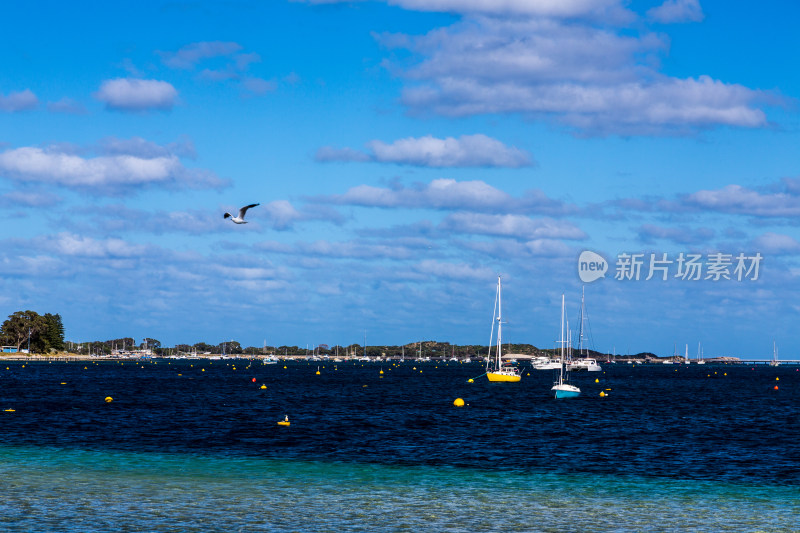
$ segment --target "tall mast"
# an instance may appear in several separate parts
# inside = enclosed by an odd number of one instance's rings
[[[560,375],[559,382],[560,384],[563,380],[564,354],[565,350],[564,328],[565,316],[565,303],[564,294],[562,293],[561,320],[560,343]]]
[[[585,286],[582,286],[581,306],[580,311],[579,337],[579,356],[584,358],[584,346],[583,342],[584,334],[585,308],[584,296],[585,292]]]
[[[501,310],[502,306],[501,301],[501,279],[498,275],[498,291],[497,295],[498,305],[498,313],[497,317],[498,325],[497,348],[497,365],[498,371],[501,367],[501,323],[501,316],[502,312]]]

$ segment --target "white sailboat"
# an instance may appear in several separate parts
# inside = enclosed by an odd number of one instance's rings
[[[779,366],[778,356],[778,352],[777,350],[775,341],[773,341],[773,357],[771,361],[769,363],[770,366],[775,366],[775,367]]]
[[[578,359],[571,359],[568,363],[568,368],[573,371],[602,371],[601,367],[594,358],[589,358],[587,346],[584,342],[585,334],[585,324],[588,319],[585,307],[585,291],[583,287],[582,290],[580,316],[579,334],[578,341]]]
[[[531,361],[532,368],[535,370],[557,370],[561,365],[560,358],[556,357],[554,358],[550,358],[542,356],[536,358]]]
[[[703,354],[700,341],[699,343],[698,341],[697,363],[698,365],[702,365],[706,364],[706,363],[703,357]]]
[[[522,379],[517,367],[510,363],[503,363],[502,358],[502,348],[501,331],[502,327],[501,306],[501,283],[500,276],[498,276],[497,288],[495,306],[495,311],[496,315],[494,314],[489,344],[489,353],[487,358],[486,375],[490,382],[518,382]],[[492,347],[492,340],[494,332],[494,321],[497,320],[497,340],[495,357],[493,358],[491,353]]]
[[[567,342],[564,336],[565,306],[563,292],[562,294],[561,322],[560,345],[560,356],[561,364],[559,368],[558,380],[551,389],[554,393],[556,398],[570,398],[579,396],[580,392],[579,388],[565,382],[565,346]]]

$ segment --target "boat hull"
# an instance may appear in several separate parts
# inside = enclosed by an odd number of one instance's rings
[[[518,382],[521,380],[521,376],[518,374],[507,373],[493,372],[487,372],[486,375],[490,382]]]
[[[572,398],[580,396],[580,389],[575,386],[564,384],[553,386],[551,390],[554,392],[556,399],[567,398]]]

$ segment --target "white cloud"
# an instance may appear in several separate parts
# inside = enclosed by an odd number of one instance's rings
[[[129,139],[125,139],[114,137],[108,137],[103,139],[99,143],[99,149],[105,155],[130,155],[143,158],[169,157],[174,156],[190,158],[195,158],[197,155],[193,144],[189,139],[183,138],[176,142],[160,145],[154,142],[146,140],[140,137],[133,137]]]
[[[738,214],[767,217],[788,217],[800,215],[800,197],[783,192],[764,194],[735,184],[716,190],[702,190],[685,196],[684,200],[688,205],[705,210],[710,210],[732,214]]]
[[[134,258],[144,256],[148,249],[145,245],[132,244],[119,238],[95,239],[67,232],[63,232],[53,236],[49,236],[44,239],[46,248],[62,255],[69,256],[100,258]]]
[[[261,62],[261,56],[254,52],[242,52],[242,46],[235,42],[211,41],[191,43],[174,52],[158,52],[166,66],[176,69],[193,70],[202,64],[211,66],[202,69],[198,74],[198,78],[212,82],[221,82],[232,81],[237,83],[247,96],[260,96],[276,90],[277,82],[246,74],[253,64]]]
[[[753,242],[754,249],[762,254],[795,254],[800,253],[800,243],[793,237],[787,235],[768,232],[756,238]]]
[[[597,17],[630,20],[633,15],[622,7],[620,0],[457,0],[388,0],[388,4],[401,6],[406,9],[425,11],[439,11],[459,13],[477,13],[489,15],[512,16],[535,16],[559,18],[568,18]]]
[[[398,140],[391,144],[376,140],[368,143],[377,161],[433,167],[518,167],[531,165],[531,158],[525,151],[512,147],[507,147],[501,142],[481,134],[463,135],[457,139],[450,137],[443,139],[438,139],[429,135],[421,138],[407,138]]]
[[[292,226],[294,222],[306,218],[292,206],[288,201],[282,200],[277,200],[265,205],[264,208],[272,222],[273,227],[280,230],[287,229]]]
[[[49,207],[58,204],[61,200],[61,198],[49,192],[41,191],[29,191],[18,190],[9,192],[4,194],[0,194],[0,206],[11,207]]]
[[[85,157],[54,148],[23,147],[0,152],[0,174],[20,183],[44,183],[83,190],[93,194],[115,194],[147,186],[159,186],[171,188],[221,188],[227,183],[206,170],[186,168],[176,155],[166,154],[149,157],[126,154],[92,157]]]
[[[647,16],[657,22],[663,23],[698,22],[703,20],[704,16],[698,0],[666,0],[664,3],[647,11]]]
[[[525,241],[509,238],[496,237],[490,240],[469,240],[459,244],[463,248],[472,250],[485,256],[514,258],[535,257],[571,257],[575,256],[575,251],[562,241],[544,238]]]
[[[409,137],[397,140],[390,144],[377,140],[370,141],[367,145],[371,153],[363,153],[346,148],[339,150],[328,147],[321,148],[317,153],[316,160],[321,161],[368,161],[427,167],[520,167],[533,165],[532,160],[528,153],[515,147],[508,147],[501,142],[482,134],[463,135],[458,138],[449,137],[441,139],[429,135],[418,138]]]
[[[48,111],[55,113],[59,113],[74,114],[78,115],[88,113],[84,105],[76,101],[66,97],[56,102],[48,102],[47,107]]]
[[[485,267],[476,267],[461,263],[454,263],[431,260],[424,260],[414,266],[414,270],[420,273],[427,275],[445,279],[470,280],[482,280],[491,279],[495,273],[491,268]]]
[[[374,160],[370,155],[360,151],[345,147],[340,149],[328,146],[325,146],[318,149],[315,155],[315,160],[319,162],[347,161],[354,162],[365,162]]]
[[[261,280],[276,278],[276,270],[273,268],[268,268],[252,266],[242,266],[220,265],[213,265],[213,270],[217,272],[226,279],[245,280]]]
[[[319,199],[337,204],[387,208],[406,208],[456,210],[519,212],[558,215],[574,212],[575,208],[557,200],[550,199],[543,193],[537,190],[529,191],[521,198],[514,197],[480,180],[466,181],[458,181],[451,179],[436,179],[427,184],[419,184],[411,189],[399,185],[392,188],[382,188],[366,185],[362,185],[352,188],[342,195],[337,195]]]
[[[469,213],[454,213],[446,217],[440,225],[440,229],[451,232],[486,235],[511,237],[521,240],[552,239],[564,239],[579,240],[584,239],[588,236],[572,223],[567,221],[560,221],[548,218],[534,219],[520,215],[496,215]]]
[[[183,47],[176,52],[158,52],[166,66],[177,69],[194,69],[199,62],[210,58],[232,56],[243,48],[238,43],[232,42],[213,41],[211,42],[198,42],[189,44]]]
[[[276,90],[277,86],[276,82],[254,77],[245,77],[242,81],[242,87],[247,91],[255,95],[262,95]]]
[[[300,242],[289,245],[272,241],[267,241],[256,244],[254,248],[260,251],[270,253],[279,253],[297,256],[308,259],[316,266],[316,258],[357,259],[392,259],[401,260],[413,258],[415,251],[403,246],[399,246],[392,243],[383,244],[379,243],[351,241],[338,242],[322,240],[309,243]]]
[[[7,95],[0,94],[0,111],[7,112],[15,112],[28,110],[36,108],[39,102],[38,99],[34,93],[28,89],[16,92],[11,92]]]
[[[714,230],[710,228],[698,228],[694,229],[682,226],[680,227],[670,227],[658,226],[651,224],[645,224],[638,229],[638,234],[640,239],[645,242],[651,242],[657,239],[670,241],[681,244],[697,244],[706,243],[715,236]]]
[[[164,81],[129,78],[119,78],[110,80],[106,80],[102,83],[100,89],[92,96],[105,103],[107,109],[123,111],[170,110],[176,102],[178,91],[169,83]]]
[[[394,5],[410,10],[472,14],[477,13],[495,16],[538,16],[560,18],[600,18],[627,21],[632,19],[633,14],[622,7],[620,0],[385,0],[390,5]],[[290,0],[297,2],[303,2],[318,5],[359,2],[364,0]]]
[[[684,133],[715,126],[764,127],[768,123],[761,105],[779,100],[777,96],[703,76],[680,79],[658,73],[657,66],[670,45],[665,37],[644,31],[639,35],[584,23],[534,17],[499,18],[473,15],[450,26],[436,29],[423,36],[382,35],[378,39],[388,48],[407,48],[416,55],[417,61],[411,68],[401,68],[387,61],[385,65],[395,74],[409,80],[401,99],[414,112],[460,117],[478,114],[521,113],[533,118],[556,120],[582,133],[597,134],[647,134]]]

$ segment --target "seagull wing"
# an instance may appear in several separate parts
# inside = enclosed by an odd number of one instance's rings
[[[243,219],[248,209],[256,206],[261,205],[257,203],[256,204],[252,204],[242,207],[239,211],[239,215],[237,216],[241,219]]]

